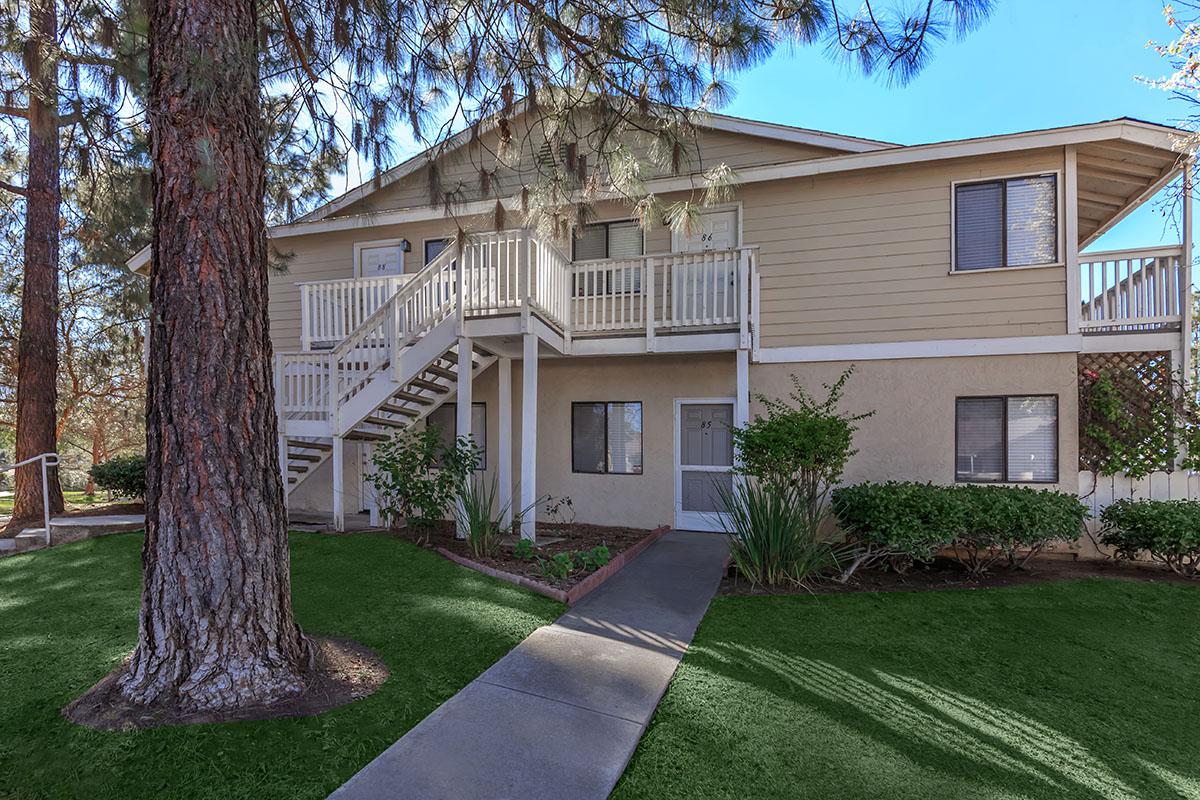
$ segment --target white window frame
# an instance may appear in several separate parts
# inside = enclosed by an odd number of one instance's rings
[[[984,274],[995,272],[1040,269],[1065,268],[1065,254],[1066,248],[1064,214],[1066,204],[1063,169],[1034,170],[1009,174],[974,177],[952,181],[950,185],[950,238],[951,260],[949,275]],[[1056,232],[1056,260],[1052,263],[1015,266],[999,266],[979,269],[961,270],[957,269],[956,208],[957,186],[979,184],[1025,178],[1045,177],[1055,176],[1056,198],[1055,222]]]
[[[425,262],[425,255],[428,243],[434,241],[445,241],[447,244],[447,249],[454,245],[454,235],[449,234],[441,236],[431,236],[422,239],[422,250],[421,248],[422,268],[430,262]]]
[[[400,256],[401,275],[406,274],[406,255],[401,244],[405,241],[404,237],[393,238],[355,242],[353,247],[354,259],[354,273],[356,278],[364,278],[362,267],[362,250],[381,248],[392,246],[399,248]],[[374,277],[386,277],[384,276],[370,276]]]

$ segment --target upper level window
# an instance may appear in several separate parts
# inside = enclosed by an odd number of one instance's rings
[[[1051,174],[955,185],[954,194],[954,270],[959,271],[1054,264],[1058,262],[1058,225],[1056,176]]]
[[[450,239],[446,238],[437,238],[433,239],[428,239],[424,241],[424,264],[428,265],[449,246]]]
[[[643,235],[639,223],[632,221],[593,223],[575,231],[573,237],[573,260],[580,261],[595,259],[613,259],[633,257],[643,255]]]

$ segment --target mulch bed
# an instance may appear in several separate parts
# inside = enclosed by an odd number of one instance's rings
[[[82,505],[70,506],[68,510],[60,514],[54,515],[54,518],[63,518],[124,515],[141,515],[145,513],[144,504],[140,502],[114,502],[107,504],[100,504],[89,506]]]
[[[543,574],[535,560],[519,560],[512,555],[512,545],[515,539],[507,539],[498,554],[490,557],[475,558],[466,541],[456,538],[454,522],[442,521],[430,531],[418,533],[401,528],[394,533],[430,549],[442,548],[456,555],[490,568],[522,577],[567,592],[594,573],[577,570],[565,579],[552,578]],[[651,534],[650,530],[622,527],[614,527],[575,523],[567,524],[537,523],[538,544],[534,554],[545,560],[551,559],[556,553],[585,550],[602,545],[607,547],[613,559]]]
[[[290,718],[316,715],[343,706],[374,693],[388,679],[388,670],[382,659],[373,650],[353,641],[326,637],[308,637],[314,649],[314,666],[306,679],[307,685],[302,693],[271,705],[243,707],[230,712],[186,711],[164,705],[144,706],[131,703],[119,692],[118,682],[128,669],[128,660],[62,710],[63,716],[75,723],[99,730],[133,730],[175,725]]]
[[[949,558],[938,558],[926,565],[915,565],[904,573],[875,568],[858,571],[847,584],[825,581],[806,587],[751,587],[746,580],[736,577],[734,569],[730,568],[722,582],[720,592],[729,595],[839,594],[864,592],[931,591],[953,589],[981,589],[1029,585],[1055,581],[1100,577],[1187,584],[1200,587],[1200,581],[1183,577],[1158,564],[1121,562],[1097,559],[1077,559],[1071,556],[1045,554],[1029,562],[1023,570],[999,567],[977,579],[971,577],[960,564]]]

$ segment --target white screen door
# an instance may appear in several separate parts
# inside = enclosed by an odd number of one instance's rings
[[[733,489],[733,444],[730,431],[734,421],[734,400],[726,398],[715,399],[681,400],[676,402],[676,470],[675,527],[682,530],[724,531],[724,494]]]

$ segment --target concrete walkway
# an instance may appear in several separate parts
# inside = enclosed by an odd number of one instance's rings
[[[425,719],[330,796],[334,800],[428,799],[601,800],[610,794],[632,754],[717,587],[727,547],[722,535],[672,532],[666,536],[555,622],[538,630]]]

